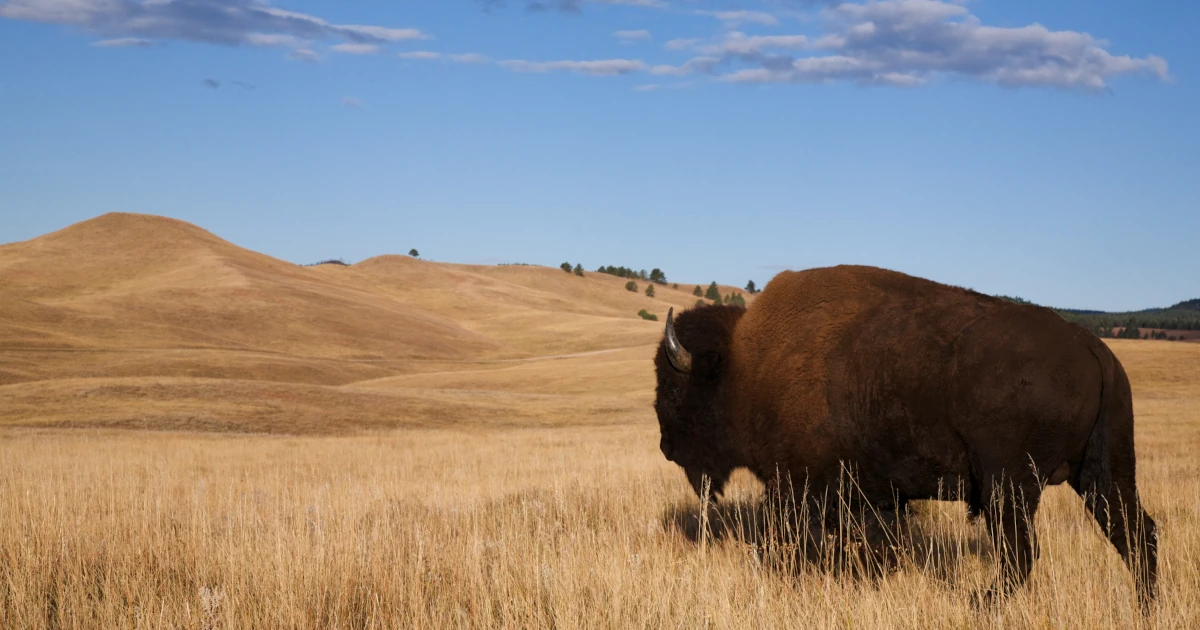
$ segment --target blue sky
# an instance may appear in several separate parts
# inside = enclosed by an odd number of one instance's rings
[[[300,263],[338,256],[352,261],[417,248],[429,259],[473,263],[519,262],[662,267],[673,281],[762,284],[780,270],[846,263],[874,264],[988,292],[1012,294],[1052,305],[1117,310],[1163,305],[1200,296],[1200,140],[1196,3],[1081,1],[874,2],[645,0],[299,2],[233,0],[0,0],[0,242],[23,240],[111,210],[163,214],[196,223],[242,246]]]

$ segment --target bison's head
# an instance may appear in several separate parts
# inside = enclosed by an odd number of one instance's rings
[[[734,329],[745,309],[733,306],[705,306],[684,312],[676,321],[671,310],[668,314],[664,336],[656,355],[657,393],[655,407],[661,431],[660,448],[667,459],[681,465],[697,495],[701,494],[705,475],[711,480],[710,494],[720,493],[737,463],[734,448],[727,430],[731,403],[727,378]]]

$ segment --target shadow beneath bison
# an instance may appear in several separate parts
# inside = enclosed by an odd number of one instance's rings
[[[738,545],[761,566],[786,574],[817,571],[858,579],[876,580],[896,570],[914,568],[937,580],[952,582],[965,557],[974,556],[989,562],[995,554],[986,534],[965,524],[965,511],[944,508],[961,504],[938,502],[916,502],[898,510],[855,508],[844,504],[838,509],[825,508],[826,502],[806,501],[797,506],[768,496],[755,499],[740,499],[702,504],[690,502],[669,507],[662,516],[665,531],[678,533],[698,547],[717,543]],[[947,523],[949,519],[957,520],[956,527]]]

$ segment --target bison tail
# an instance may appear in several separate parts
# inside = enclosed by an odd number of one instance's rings
[[[1082,459],[1075,486],[1081,494],[1094,496],[1097,491],[1104,492],[1112,485],[1112,473],[1110,463],[1110,424],[1109,417],[1116,391],[1114,359],[1110,351],[1098,341],[1091,349],[1100,364],[1102,378],[1099,411],[1083,451]]]

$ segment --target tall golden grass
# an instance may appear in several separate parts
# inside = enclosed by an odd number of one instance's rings
[[[1144,620],[1136,607],[1130,575],[1073,493],[1064,486],[1049,489],[1036,518],[1042,553],[1027,587],[992,609],[973,606],[973,594],[993,584],[996,567],[985,527],[967,522],[961,503],[918,503],[896,569],[881,578],[853,578],[806,563],[774,563],[736,527],[739,513],[753,520],[761,486],[747,475],[737,476],[726,500],[735,507],[702,514],[681,473],[657,453],[657,428],[647,423],[570,429],[416,430],[352,437],[296,437],[9,429],[0,435],[0,628],[653,628],[672,627],[747,628],[1200,627],[1200,433],[1188,401],[1166,400],[1139,405],[1139,476],[1145,501],[1161,527],[1161,594],[1152,616]]]

